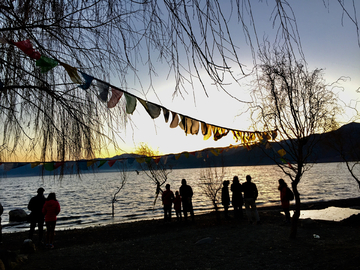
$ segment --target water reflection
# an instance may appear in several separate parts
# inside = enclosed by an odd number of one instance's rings
[[[318,210],[302,210],[300,213],[300,217],[301,219],[305,219],[307,218],[319,220],[334,221],[340,221],[345,219],[355,214],[360,214],[360,210],[356,209],[345,208],[335,207],[327,207],[329,208]]]

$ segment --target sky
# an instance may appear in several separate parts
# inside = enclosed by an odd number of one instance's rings
[[[289,1],[296,17],[303,50],[309,69],[322,68],[326,83],[330,84],[342,77],[347,79],[341,81],[340,87],[332,89],[337,94],[343,105],[355,106],[356,102],[360,98],[360,94],[356,92],[360,87],[360,52],[355,25],[343,14],[337,1],[315,1],[311,0],[301,1]],[[250,102],[251,80],[246,80],[240,84],[232,83],[226,86],[226,90],[245,102],[239,102],[215,87],[210,80],[205,80],[208,97],[199,84],[185,85],[187,92],[182,96],[173,97],[174,81],[167,77],[168,70],[159,63],[157,79],[153,83],[156,94],[150,90],[145,94],[147,99],[163,106],[172,111],[184,114],[207,123],[235,129],[252,131],[246,102]],[[141,143],[145,143],[164,154],[198,150],[210,147],[225,147],[236,143],[231,134],[215,142],[212,138],[205,141],[201,135],[187,135],[178,127],[172,130],[162,115],[153,121],[139,103],[131,119],[132,124],[124,128],[119,126],[119,132],[122,139],[118,142],[124,152],[132,152],[134,148]],[[271,13],[272,1],[258,3],[254,1],[253,10],[258,36],[261,40],[264,36],[270,40],[274,39],[275,31],[272,27]],[[230,26],[235,41],[241,48],[245,48],[245,53],[241,55],[241,61],[247,70],[252,69],[253,63],[249,49],[244,41],[242,32],[238,34],[239,26],[233,21]],[[346,110],[346,114],[339,119],[340,125],[354,120],[354,110]],[[141,97],[144,92],[139,90],[141,86],[135,82],[131,87],[133,93]],[[110,152],[106,154],[110,157],[117,154],[121,154],[121,151],[112,151],[110,146]],[[355,0],[358,9],[360,12],[360,2]],[[144,71],[144,82],[146,86],[146,75]]]

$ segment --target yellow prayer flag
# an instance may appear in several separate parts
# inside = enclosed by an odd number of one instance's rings
[[[77,69],[69,65],[64,63],[60,63],[65,69],[73,82],[76,84],[82,84],[83,82],[77,71]]]
[[[279,157],[284,157],[282,156],[286,155],[286,151],[283,149],[278,150],[277,153],[281,156]]]

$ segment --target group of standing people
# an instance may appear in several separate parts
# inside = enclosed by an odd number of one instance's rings
[[[184,215],[184,220],[187,221],[188,214],[189,212],[193,222],[194,220],[194,214],[192,202],[193,191],[190,185],[187,184],[186,179],[182,179],[181,185],[178,191],[175,192],[175,197],[173,191],[170,190],[170,183],[165,186],[166,190],[162,193],[162,200],[164,208],[164,221],[171,221],[172,205],[173,203],[176,214],[177,220],[180,221],[182,220],[182,212]],[[181,209],[182,206],[182,211]]]
[[[251,182],[251,176],[247,174],[246,181],[242,185],[240,182],[238,176],[233,176],[233,182],[230,187],[230,189],[232,192],[232,199],[231,201],[234,208],[234,218],[243,218],[242,205],[245,203],[246,214],[250,223],[251,223],[255,220],[256,224],[260,222],[259,214],[258,213],[255,202],[258,196],[258,192],[257,187],[255,183]],[[221,198],[221,202],[224,207],[224,214],[227,219],[228,217],[228,209],[230,205],[229,185],[230,183],[227,179],[223,183]]]
[[[33,235],[36,225],[38,226],[38,231],[39,243],[42,243],[43,236],[43,232],[44,220],[46,227],[47,231],[46,238],[46,248],[54,248],[53,244],[56,224],[57,216],[60,212],[60,205],[56,198],[56,193],[50,193],[46,199],[43,192],[46,191],[42,188],[37,189],[37,195],[31,198],[28,204],[28,208],[31,212],[29,216],[30,226],[29,239],[33,239]]]
[[[256,224],[260,222],[260,218],[257,209],[256,205],[256,201],[258,196],[258,191],[257,187],[255,183],[251,182],[251,176],[247,174],[246,181],[242,184],[240,184],[238,176],[234,176],[230,189],[232,192],[232,199],[231,201],[234,208],[234,218],[243,218],[242,205],[245,204],[245,208],[247,217],[251,224],[255,220]],[[283,179],[279,179],[279,187],[281,204],[285,214],[285,222],[290,224],[290,201],[292,196],[293,196],[292,192],[288,187],[286,183]],[[221,198],[222,205],[224,206],[224,214],[227,219],[228,217],[228,209],[230,205],[229,185],[230,183],[227,179],[223,183]]]

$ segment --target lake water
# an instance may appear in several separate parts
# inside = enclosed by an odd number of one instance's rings
[[[0,200],[4,208],[4,213],[2,217],[3,233],[28,230],[29,224],[25,223],[9,223],[8,211],[18,208],[24,209],[28,214],[27,205],[29,200],[35,195],[38,188],[43,186],[46,195],[54,191],[61,206],[61,212],[58,217],[57,229],[82,228],[91,226],[159,218],[163,216],[162,205],[159,198],[154,206],[156,187],[144,172],[128,172],[126,184],[117,196],[118,200],[115,204],[115,217],[111,216],[111,203],[113,195],[120,184],[120,172],[107,172],[105,173],[95,173],[83,174],[80,179],[76,176],[65,176],[62,180],[52,177],[40,177],[0,178]],[[326,201],[336,199],[358,198],[360,193],[358,186],[347,170],[344,163],[327,163],[323,164],[315,164],[311,170],[305,173],[298,187],[301,195],[302,202]],[[234,175],[238,175],[241,182],[245,182],[245,176],[250,173],[260,192],[257,202],[259,206],[279,204],[278,179],[283,178],[290,185],[290,180],[286,178],[276,165],[258,166],[226,167],[226,179],[231,180]],[[188,184],[192,186],[194,193],[193,202],[195,214],[211,211],[212,207],[210,200],[205,196],[200,183],[200,172],[204,169],[181,169],[170,172],[168,182],[174,192],[180,187],[182,178],[187,179]],[[217,168],[218,173],[222,170]]]

